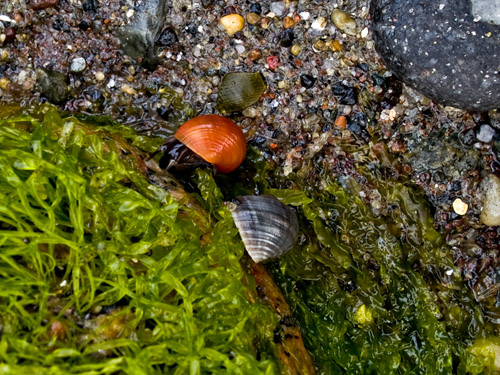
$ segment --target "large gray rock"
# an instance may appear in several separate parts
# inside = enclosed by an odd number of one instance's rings
[[[401,80],[439,103],[465,109],[483,111],[500,107],[500,25],[494,24],[497,17],[493,12],[500,8],[500,0],[472,0],[475,4],[473,15],[471,0],[372,0],[371,5],[372,32],[377,50],[387,65]]]

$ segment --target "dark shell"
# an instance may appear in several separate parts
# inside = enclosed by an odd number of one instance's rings
[[[239,232],[246,249],[251,258],[257,263],[268,259],[280,257],[288,251],[294,244],[297,239],[299,227],[297,217],[291,208],[279,201],[276,197],[269,195],[263,195],[261,196],[246,196],[237,198],[240,204],[231,209],[232,216]]]

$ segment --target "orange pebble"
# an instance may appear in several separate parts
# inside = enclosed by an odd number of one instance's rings
[[[341,115],[340,116],[339,115],[335,121],[335,126],[339,127],[340,128],[345,129],[347,125],[347,118],[345,116]]]

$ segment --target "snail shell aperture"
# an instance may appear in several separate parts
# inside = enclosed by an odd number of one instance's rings
[[[265,260],[282,256],[292,247],[297,239],[299,227],[297,217],[290,207],[284,204],[275,197],[270,195],[263,195],[261,196],[244,196],[238,198],[239,204],[231,209],[231,213],[246,249],[251,258],[257,263]]]

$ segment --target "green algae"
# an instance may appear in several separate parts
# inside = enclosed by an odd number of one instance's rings
[[[280,321],[265,305],[250,302],[248,296],[256,293],[255,283],[244,270],[249,261],[224,202],[242,194],[271,193],[297,210],[302,234],[298,244],[283,258],[265,264],[284,293],[319,374],[493,374],[498,346],[498,328],[486,315],[498,313],[488,301],[477,301],[465,286],[439,234],[434,230],[430,211],[421,193],[406,181],[380,177],[387,163],[374,169],[364,162],[356,163],[358,171],[388,205],[386,210],[376,211],[361,198],[362,185],[357,179],[345,175],[335,179],[325,173],[320,184],[312,185],[295,175],[284,178],[252,148],[242,168],[230,176],[213,175],[211,171],[195,170],[190,178],[197,191],[185,199],[175,200],[169,192],[145,177],[143,161],[163,140],[136,134],[131,129],[103,122],[97,127],[72,117],[62,117],[50,107],[25,115],[14,107],[2,108],[0,124],[0,374],[279,374],[282,370],[277,360],[275,343]],[[196,197],[203,208],[197,211],[186,200]]]
[[[36,114],[8,117],[0,121],[0,332],[0,374],[151,374],[155,373],[176,374],[277,374],[272,337],[278,319],[263,305],[248,302],[247,294],[253,287],[243,283],[244,275],[239,262],[244,251],[229,213],[222,211],[210,234],[211,241],[202,241],[203,233],[192,216],[198,213],[173,199],[167,191],[150,183],[139,170],[140,158],[135,158],[127,144],[138,144],[147,150],[162,140],[145,141],[129,129],[116,126],[95,128],[70,117],[62,119],[51,107]]]

